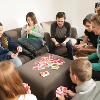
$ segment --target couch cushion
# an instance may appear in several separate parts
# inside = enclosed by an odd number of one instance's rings
[[[44,32],[46,32],[50,33],[51,22],[52,24],[53,22],[54,21],[49,21],[47,22],[42,22],[41,24],[43,28]]]
[[[21,37],[21,28],[15,28],[17,29],[13,29],[5,31],[6,34],[11,37],[16,41],[19,40],[17,39]]]

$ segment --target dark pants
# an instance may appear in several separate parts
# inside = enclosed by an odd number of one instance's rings
[[[45,33],[44,38],[45,41],[50,53],[52,53],[56,54],[55,51],[57,48],[58,48],[59,51],[59,49],[60,47],[63,48],[61,47],[63,46],[57,47],[55,45],[53,41],[52,41],[50,36],[49,33]],[[67,58],[73,60],[73,47],[71,41],[68,41],[66,44],[66,48],[67,48],[66,52]],[[62,54],[63,52],[65,50],[62,50]],[[58,40],[58,42],[59,42],[59,41]]]
[[[71,41],[70,40],[66,43],[67,53],[67,57],[71,60],[73,60],[74,51],[73,48]]]

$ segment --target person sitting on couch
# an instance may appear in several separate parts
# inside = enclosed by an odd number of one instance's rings
[[[12,62],[8,61],[3,61],[1,62],[0,63],[0,77],[1,75],[0,82],[0,100],[37,100],[36,96],[30,93],[30,91],[31,91],[29,86],[26,84],[25,86],[25,82],[24,84],[18,72],[17,68],[15,68],[15,66]]]
[[[37,49],[38,49],[42,46],[40,45],[44,45],[44,40],[43,42],[44,34],[42,27],[37,23],[37,20],[35,14],[32,12],[28,12],[26,16],[26,20],[27,24],[25,25],[24,26],[21,31],[21,37],[22,39],[26,39],[27,42],[27,40],[31,43],[32,43],[33,46]]]
[[[9,60],[11,61],[18,67],[22,65],[22,63],[19,57],[18,58],[18,53],[21,52],[22,52],[22,47],[21,47],[17,44],[16,44],[12,38],[6,35],[8,34],[4,33],[3,26],[1,22],[0,24],[0,61]],[[12,51],[18,51],[16,53],[10,52]]]
[[[50,51],[53,52],[54,52],[54,50],[58,47],[59,48],[61,46],[66,46],[67,50],[67,56],[69,59],[73,59],[73,53],[72,55],[73,50],[72,45],[72,41],[69,39],[67,38],[70,37],[70,33],[71,27],[70,23],[69,23],[65,21],[66,17],[65,13],[63,12],[58,12],[56,15],[56,21],[51,24],[51,41],[53,42],[51,47],[50,42],[50,40],[48,44],[50,45],[48,46]]]

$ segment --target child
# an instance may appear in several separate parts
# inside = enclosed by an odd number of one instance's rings
[[[92,66],[91,64],[88,60],[78,59],[73,61],[71,66],[70,69],[70,75],[72,82],[76,84],[77,85],[75,89],[76,89],[76,93],[75,93],[70,90],[66,90],[64,94],[67,96],[71,96],[73,98],[70,100],[99,100],[100,96],[100,87],[99,89],[100,85],[100,82],[96,82],[91,78],[92,76]],[[64,95],[63,95],[58,99],[60,100],[64,100]]]
[[[22,80],[19,75],[18,71],[16,70],[15,66],[12,62],[8,61],[4,61],[0,62],[0,77],[1,75],[0,82],[0,100],[38,100],[35,98],[37,97],[32,94],[26,94],[26,90],[23,84]]]

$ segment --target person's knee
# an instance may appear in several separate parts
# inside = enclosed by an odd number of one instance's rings
[[[20,58],[16,57],[15,59],[10,59],[10,61],[14,63],[16,66],[17,67],[21,66],[22,64],[22,60],[21,62]]]

